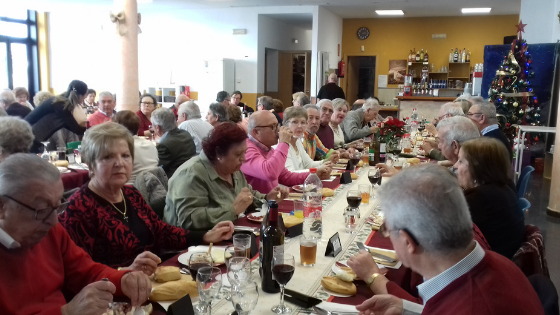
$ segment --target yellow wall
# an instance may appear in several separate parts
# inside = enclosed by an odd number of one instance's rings
[[[54,94],[54,91],[51,86],[50,77],[50,65],[49,42],[49,35],[48,26],[49,14],[42,12],[37,12],[37,22],[38,40],[39,62],[40,84],[40,91],[48,91]]]
[[[376,78],[375,95],[377,95],[377,75],[388,75],[389,65],[389,60],[402,60],[408,58],[409,50],[416,48],[417,51],[423,48],[429,52],[429,62],[434,64],[437,69],[448,64],[450,48],[471,49],[471,64],[483,63],[484,45],[492,45],[503,44],[503,37],[517,34],[514,25],[518,24],[519,16],[515,15],[506,16],[446,17],[415,18],[349,19],[343,19],[343,29],[342,52],[343,60],[347,61],[347,56],[376,56]],[[370,36],[365,40],[359,40],[356,34],[358,29],[364,26],[370,29]],[[447,39],[431,39],[433,33],[447,33]],[[365,51],[361,52],[360,48],[363,44]],[[345,87],[344,80],[340,86]],[[387,87],[397,87],[395,84]]]

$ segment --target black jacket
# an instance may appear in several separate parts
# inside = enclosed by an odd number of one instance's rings
[[[169,131],[165,137],[160,141],[157,147],[158,152],[159,162],[169,178],[171,177],[177,168],[196,154],[196,148],[193,140],[190,134],[185,130],[177,128]]]
[[[509,140],[502,131],[498,128],[487,133],[483,136],[494,138],[498,140],[503,143],[506,147],[508,151],[510,157],[510,161],[512,161],[513,157],[512,146],[509,141]]]

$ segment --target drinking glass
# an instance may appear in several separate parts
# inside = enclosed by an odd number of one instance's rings
[[[245,257],[234,257],[230,259],[227,271],[227,278],[232,286],[248,283],[252,278],[251,263],[249,259]]]
[[[248,315],[255,307],[258,301],[259,296],[258,285],[253,281],[240,285],[232,286],[231,295],[231,300],[234,308],[238,315]]]
[[[313,238],[306,238],[303,234],[300,239],[300,258],[302,266],[314,266],[316,262],[317,243],[317,239]]]
[[[300,218],[303,219],[303,205],[304,207],[303,201],[297,200],[299,201],[294,201],[294,215],[296,218]]]
[[[360,152],[358,151],[354,151],[350,156],[349,162],[351,167],[354,172],[356,168],[356,167],[360,160],[362,156]]]
[[[236,257],[246,257],[246,250],[245,248],[237,247],[233,245],[230,245],[225,248],[224,255],[224,260],[227,268],[229,266],[229,262],[231,258]]]
[[[217,297],[220,291],[222,284],[222,276],[221,272],[219,268],[211,267],[203,267],[198,270],[198,274],[196,276],[196,283],[200,298],[201,306],[204,311],[207,309],[209,315],[211,315],[211,308],[212,300]]]
[[[251,236],[248,234],[241,233],[233,236],[233,244],[235,247],[244,248],[246,251],[246,256],[247,258],[251,258],[250,249],[251,251]]]
[[[44,151],[41,156],[41,158],[45,160],[50,161],[50,155],[48,151],[47,150],[47,146],[48,148],[49,141],[44,141],[46,142],[40,142],[42,143],[44,147]]]
[[[280,287],[281,293],[280,305],[275,306],[271,309],[274,313],[279,314],[284,314],[291,313],[293,310],[284,303],[284,290],[285,286],[291,279],[294,273],[295,269],[295,260],[293,255],[287,254],[282,251],[274,252],[273,261],[273,274]]]
[[[360,191],[362,200],[361,201],[362,204],[369,204],[370,194],[371,189],[371,185],[364,184],[360,184],[358,187]]]
[[[209,253],[205,252],[195,252],[190,256],[189,261],[189,270],[194,281],[195,279],[196,281],[197,273],[201,268],[210,267],[213,265],[213,261],[211,256]]]
[[[66,156],[67,148],[65,147],[57,147],[58,159],[59,160],[66,160]]]
[[[377,184],[379,186],[381,182],[381,172],[379,168],[373,168],[368,171],[368,178],[370,182],[373,189],[375,189],[375,185]],[[374,195],[373,198],[376,198]]]
[[[347,233],[353,234],[357,233],[358,224],[357,221],[360,217],[359,207],[362,200],[362,193],[358,190],[348,190],[346,198],[349,206],[345,208],[344,212],[345,224]]]

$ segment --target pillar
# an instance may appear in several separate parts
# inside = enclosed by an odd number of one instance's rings
[[[118,35],[120,40],[119,47],[120,66],[118,85],[116,88],[117,102],[117,110],[130,110],[136,112],[139,108],[139,93],[138,62],[138,27],[137,0],[115,0],[114,14],[123,10],[125,14],[125,24],[126,34],[122,35]]]
[[[549,204],[547,208],[547,214],[554,217],[560,217],[560,113],[558,113],[557,116],[556,126],[555,145],[553,157],[553,166],[552,171],[550,192],[549,199]],[[556,77],[556,90],[560,89],[560,72]],[[555,105],[559,109],[560,102],[560,98]]]

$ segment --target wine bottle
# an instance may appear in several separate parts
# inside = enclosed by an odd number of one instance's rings
[[[458,49],[456,48],[454,53],[453,56],[453,62],[458,62],[459,60],[459,56]]]
[[[470,49],[469,49],[466,56],[466,62],[470,62],[470,58],[471,54]]]
[[[453,57],[454,55],[452,47],[449,55],[449,61],[450,63],[453,62]]]
[[[417,53],[415,57],[415,61],[418,62],[420,61],[420,54],[418,50]]]
[[[273,276],[272,270],[273,266],[273,258],[275,253],[284,252],[284,234],[282,230],[278,225],[278,204],[274,201],[270,201],[270,207],[268,215],[268,224],[261,235],[262,241],[262,291],[269,293],[276,293],[280,291],[279,285]]]
[[[420,61],[424,61],[424,57],[425,53],[424,55],[424,51],[425,50],[421,49],[420,56]]]
[[[466,53],[465,48],[464,48],[461,55],[461,62],[463,62],[463,64],[466,60]]]
[[[427,50],[424,56],[424,62],[429,62],[429,57],[428,52]]]

